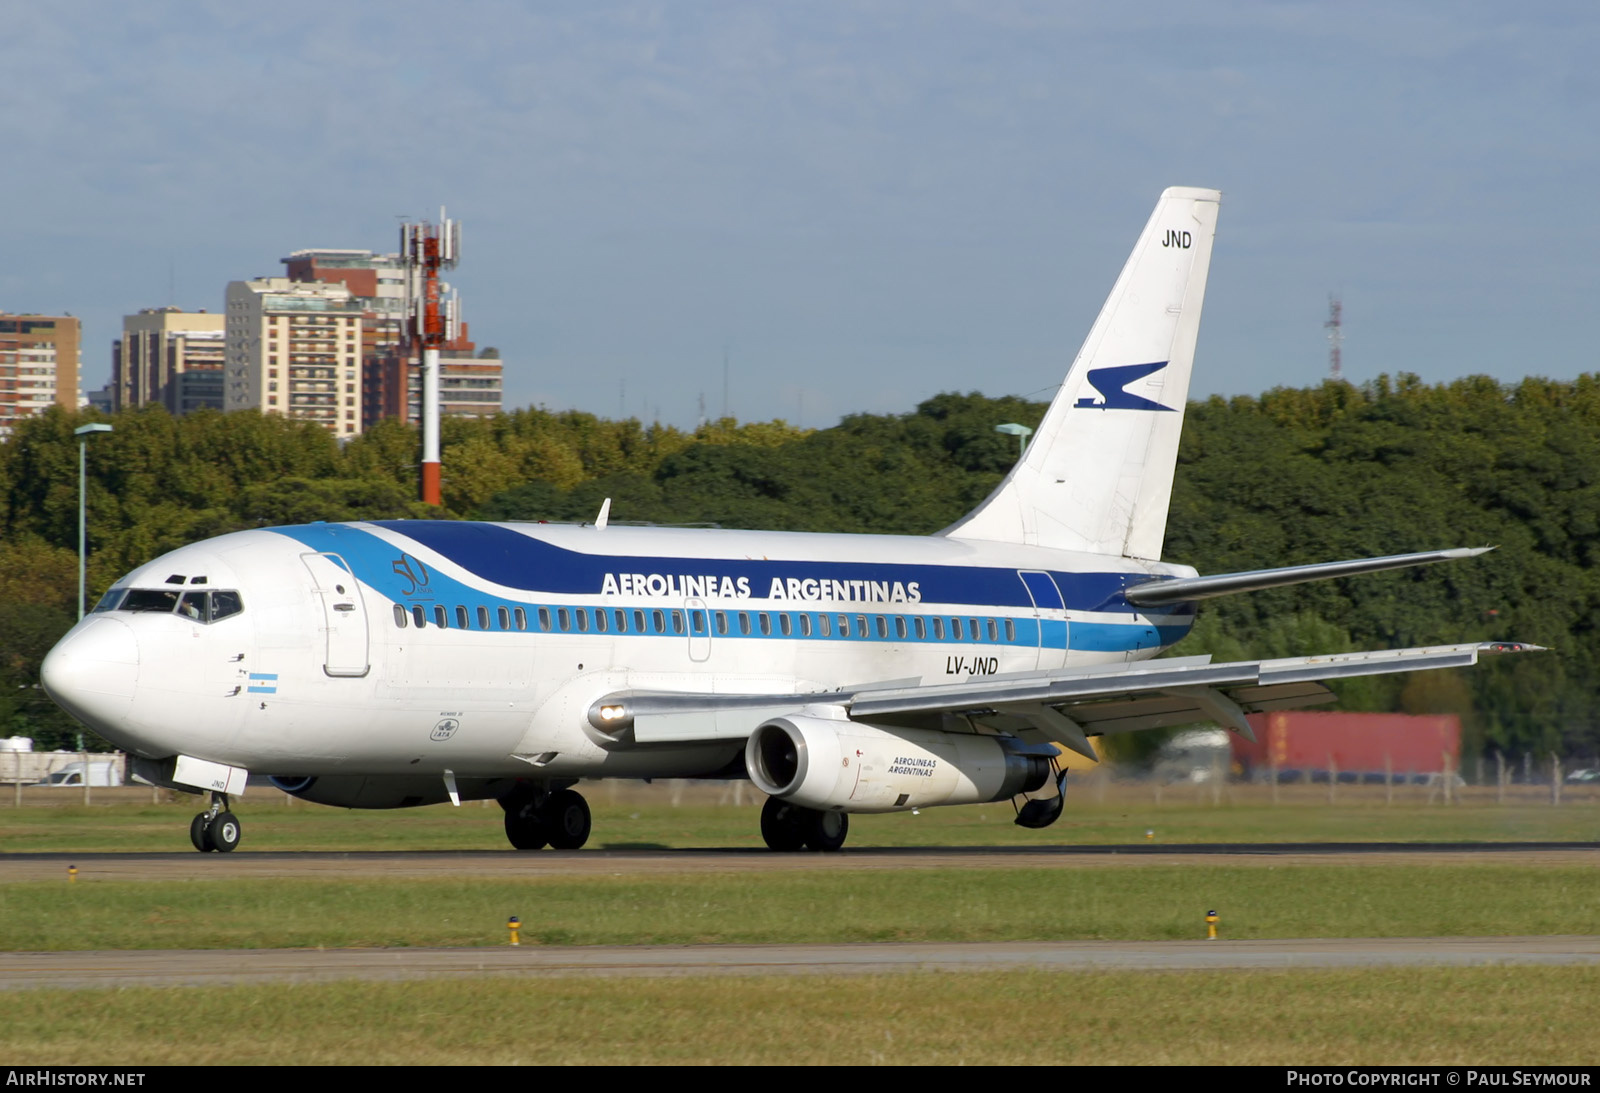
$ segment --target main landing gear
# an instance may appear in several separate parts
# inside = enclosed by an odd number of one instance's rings
[[[762,809],[760,825],[763,838],[769,848],[775,851],[790,852],[806,848],[816,851],[831,852],[841,849],[848,834],[848,815],[841,812],[816,810],[793,804],[774,797],[768,799]]]
[[[238,846],[241,836],[241,826],[238,820],[228,809],[229,802],[225,794],[213,793],[210,808],[194,817],[190,826],[190,839],[196,850],[203,852],[231,852]]]
[[[522,786],[499,802],[505,812],[504,820],[506,836],[514,848],[521,850],[538,850],[547,845],[554,849],[570,850],[579,849],[586,843],[591,831],[590,807],[582,796],[569,788],[553,789]]]

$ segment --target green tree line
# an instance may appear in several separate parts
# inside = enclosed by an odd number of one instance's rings
[[[1596,563],[1600,550],[1600,378],[1503,384],[1480,376],[1431,387],[1405,375],[1359,387],[1341,383],[1192,403],[1187,414],[1164,556],[1208,573],[1463,545],[1496,545],[1499,550],[1476,560],[1208,601],[1194,633],[1175,651],[1235,658],[1510,637],[1554,647],[1556,655],[1493,659],[1475,671],[1359,680],[1339,688],[1345,708],[1459,713],[1467,728],[1466,752],[1538,750],[1592,756],[1600,739],[1594,696],[1600,679]],[[1045,404],[973,394],[940,394],[905,414],[853,415],[824,431],[723,419],[690,431],[575,412],[519,411],[484,419],[443,423],[444,510],[416,503],[418,436],[414,429],[389,421],[342,445],[319,427],[252,413],[169,416],[156,407],[123,413],[89,443],[90,600],[127,570],[179,545],[236,529],[320,520],[418,517],[587,521],[610,496],[612,520],[786,530],[926,534],[950,524],[984,497],[1015,462],[1016,440],[993,430],[1002,421],[1037,426]],[[51,741],[74,731],[33,686],[41,656],[76,616],[77,427],[92,417],[53,411],[21,423],[0,450],[0,700],[0,729]]]

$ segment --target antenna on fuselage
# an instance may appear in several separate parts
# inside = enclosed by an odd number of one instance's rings
[[[598,529],[603,529],[607,526],[611,502],[611,498],[607,497],[604,500],[594,525]]]

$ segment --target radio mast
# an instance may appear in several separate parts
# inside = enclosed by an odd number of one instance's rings
[[[460,224],[445,218],[442,206],[438,224],[405,222],[400,229],[400,255],[406,270],[407,313],[403,329],[405,358],[420,350],[422,407],[421,501],[436,506],[442,505],[441,482],[439,385],[439,359],[441,347],[459,336],[459,298],[453,291],[444,298],[439,275],[441,270],[454,268],[458,264],[460,244]]]
[[[1324,323],[1330,348],[1329,358],[1331,379],[1338,382],[1341,378],[1341,351],[1343,338],[1342,325],[1342,300],[1336,295],[1329,295],[1329,319]]]

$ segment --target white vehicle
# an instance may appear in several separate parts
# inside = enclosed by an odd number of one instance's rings
[[[94,787],[114,787],[122,785],[121,759],[91,759],[88,764],[89,786]],[[85,765],[83,761],[76,761],[50,773],[37,785],[57,787],[83,787],[85,778]]]
[[[1327,702],[1318,679],[1468,665],[1487,649],[1474,644],[1219,664],[1204,656],[1150,661],[1189,631],[1200,598],[1469,556],[1480,550],[1451,550],[1207,577],[1160,557],[1220,194],[1174,187],[1161,198],[1024,457],[984,503],[947,530],[925,537],[606,527],[605,509],[591,526],[420,521],[324,524],[238,532],[176,550],[124,576],[46,658],[42,683],[62,708],[132,755],[133,771],[151,783],[213,794],[190,828],[197,849],[231,851],[240,837],[229,803],[252,772],[309,801],[354,808],[397,808],[460,799],[498,799],[510,843],[521,849],[582,847],[591,832],[588,805],[570,788],[579,778],[747,777],[769,797],[760,826],[770,848],[838,850],[851,814],[1003,800],[1053,790],[1019,807],[1018,823],[1042,828],[1060,815],[1064,785],[1056,745],[1093,756],[1087,737],[1208,720],[1248,735],[1244,713]]]

